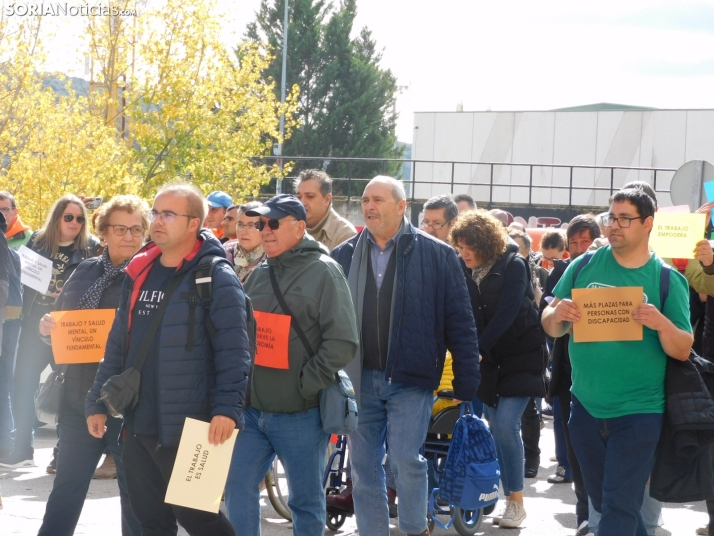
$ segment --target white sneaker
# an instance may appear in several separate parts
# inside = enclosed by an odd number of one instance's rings
[[[526,519],[526,513],[524,507],[519,503],[515,501],[509,501],[503,516],[499,522],[499,527],[510,528],[516,528]]]

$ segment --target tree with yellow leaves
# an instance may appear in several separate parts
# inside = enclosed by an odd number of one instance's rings
[[[107,122],[118,127],[127,141],[130,174],[138,178],[141,193],[148,197],[162,184],[180,177],[193,182],[205,192],[218,189],[230,192],[235,199],[257,194],[260,186],[279,174],[279,169],[256,161],[254,157],[268,153],[279,138],[278,125],[280,113],[285,112],[289,128],[294,125],[295,90],[283,106],[276,98],[273,85],[261,76],[271,58],[254,46],[243,46],[233,54],[219,40],[219,22],[215,14],[215,3],[209,0],[192,2],[167,0],[151,4],[138,18],[88,19],[88,34],[93,64],[101,78]],[[121,0],[117,8],[131,9],[132,1]]]

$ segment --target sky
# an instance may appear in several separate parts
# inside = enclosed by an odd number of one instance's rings
[[[400,141],[412,143],[414,111],[453,111],[462,103],[464,111],[503,110],[543,110],[603,102],[664,108],[714,108],[714,1],[601,0],[597,2],[480,0],[358,0],[358,12],[354,33],[367,25],[383,54],[382,67],[390,69],[404,88],[397,100],[398,121],[397,134]],[[75,76],[84,76],[84,59],[78,44],[79,18],[50,21],[56,26],[56,43],[48,60],[54,69]],[[232,43],[244,34],[246,24],[254,19],[261,0],[219,0],[225,43]]]

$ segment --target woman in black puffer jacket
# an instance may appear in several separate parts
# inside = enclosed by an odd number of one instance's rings
[[[56,475],[39,535],[73,535],[93,474],[105,448],[109,449],[116,463],[122,514],[122,531],[124,535],[140,536],[140,526],[133,516],[129,502],[121,459],[122,446],[118,440],[122,420],[109,417],[106,423],[107,433],[99,440],[88,433],[84,407],[86,396],[94,381],[98,363],[63,365],[66,372],[58,417],[59,431],[59,445]],[[104,309],[117,309],[125,276],[123,270],[133,255],[142,247],[148,228],[148,206],[140,198],[133,196],[118,196],[102,207],[96,221],[96,229],[106,246],[102,256],[86,260],[79,265],[64,286],[55,305],[55,310]],[[40,321],[40,333],[49,345],[50,333],[55,326],[54,318],[46,314]]]
[[[503,516],[496,519],[502,527],[517,527],[527,517],[523,505],[524,469],[524,453],[520,430],[520,419],[531,397],[543,397],[545,392],[542,374],[546,363],[545,338],[533,300],[534,296],[528,263],[519,253],[518,245],[510,239],[500,221],[484,211],[470,211],[460,216],[450,233],[449,240],[458,251],[465,266],[465,275],[477,326],[479,351],[481,355],[481,381],[478,392],[496,444],[502,482],[507,501]]]

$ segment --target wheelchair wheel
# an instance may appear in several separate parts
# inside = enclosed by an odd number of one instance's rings
[[[460,536],[472,536],[477,532],[481,525],[483,518],[483,509],[473,510],[463,510],[456,506],[454,513],[454,522],[453,526]]]
[[[344,525],[346,518],[345,514],[332,513],[328,511],[326,519],[326,525],[328,529],[332,531],[336,531],[340,529]]]
[[[289,492],[287,482],[286,474],[278,457],[276,456],[273,463],[273,469],[267,474],[270,478],[269,485],[266,486],[270,503],[279,515],[288,521],[292,521],[292,515],[288,503]]]

